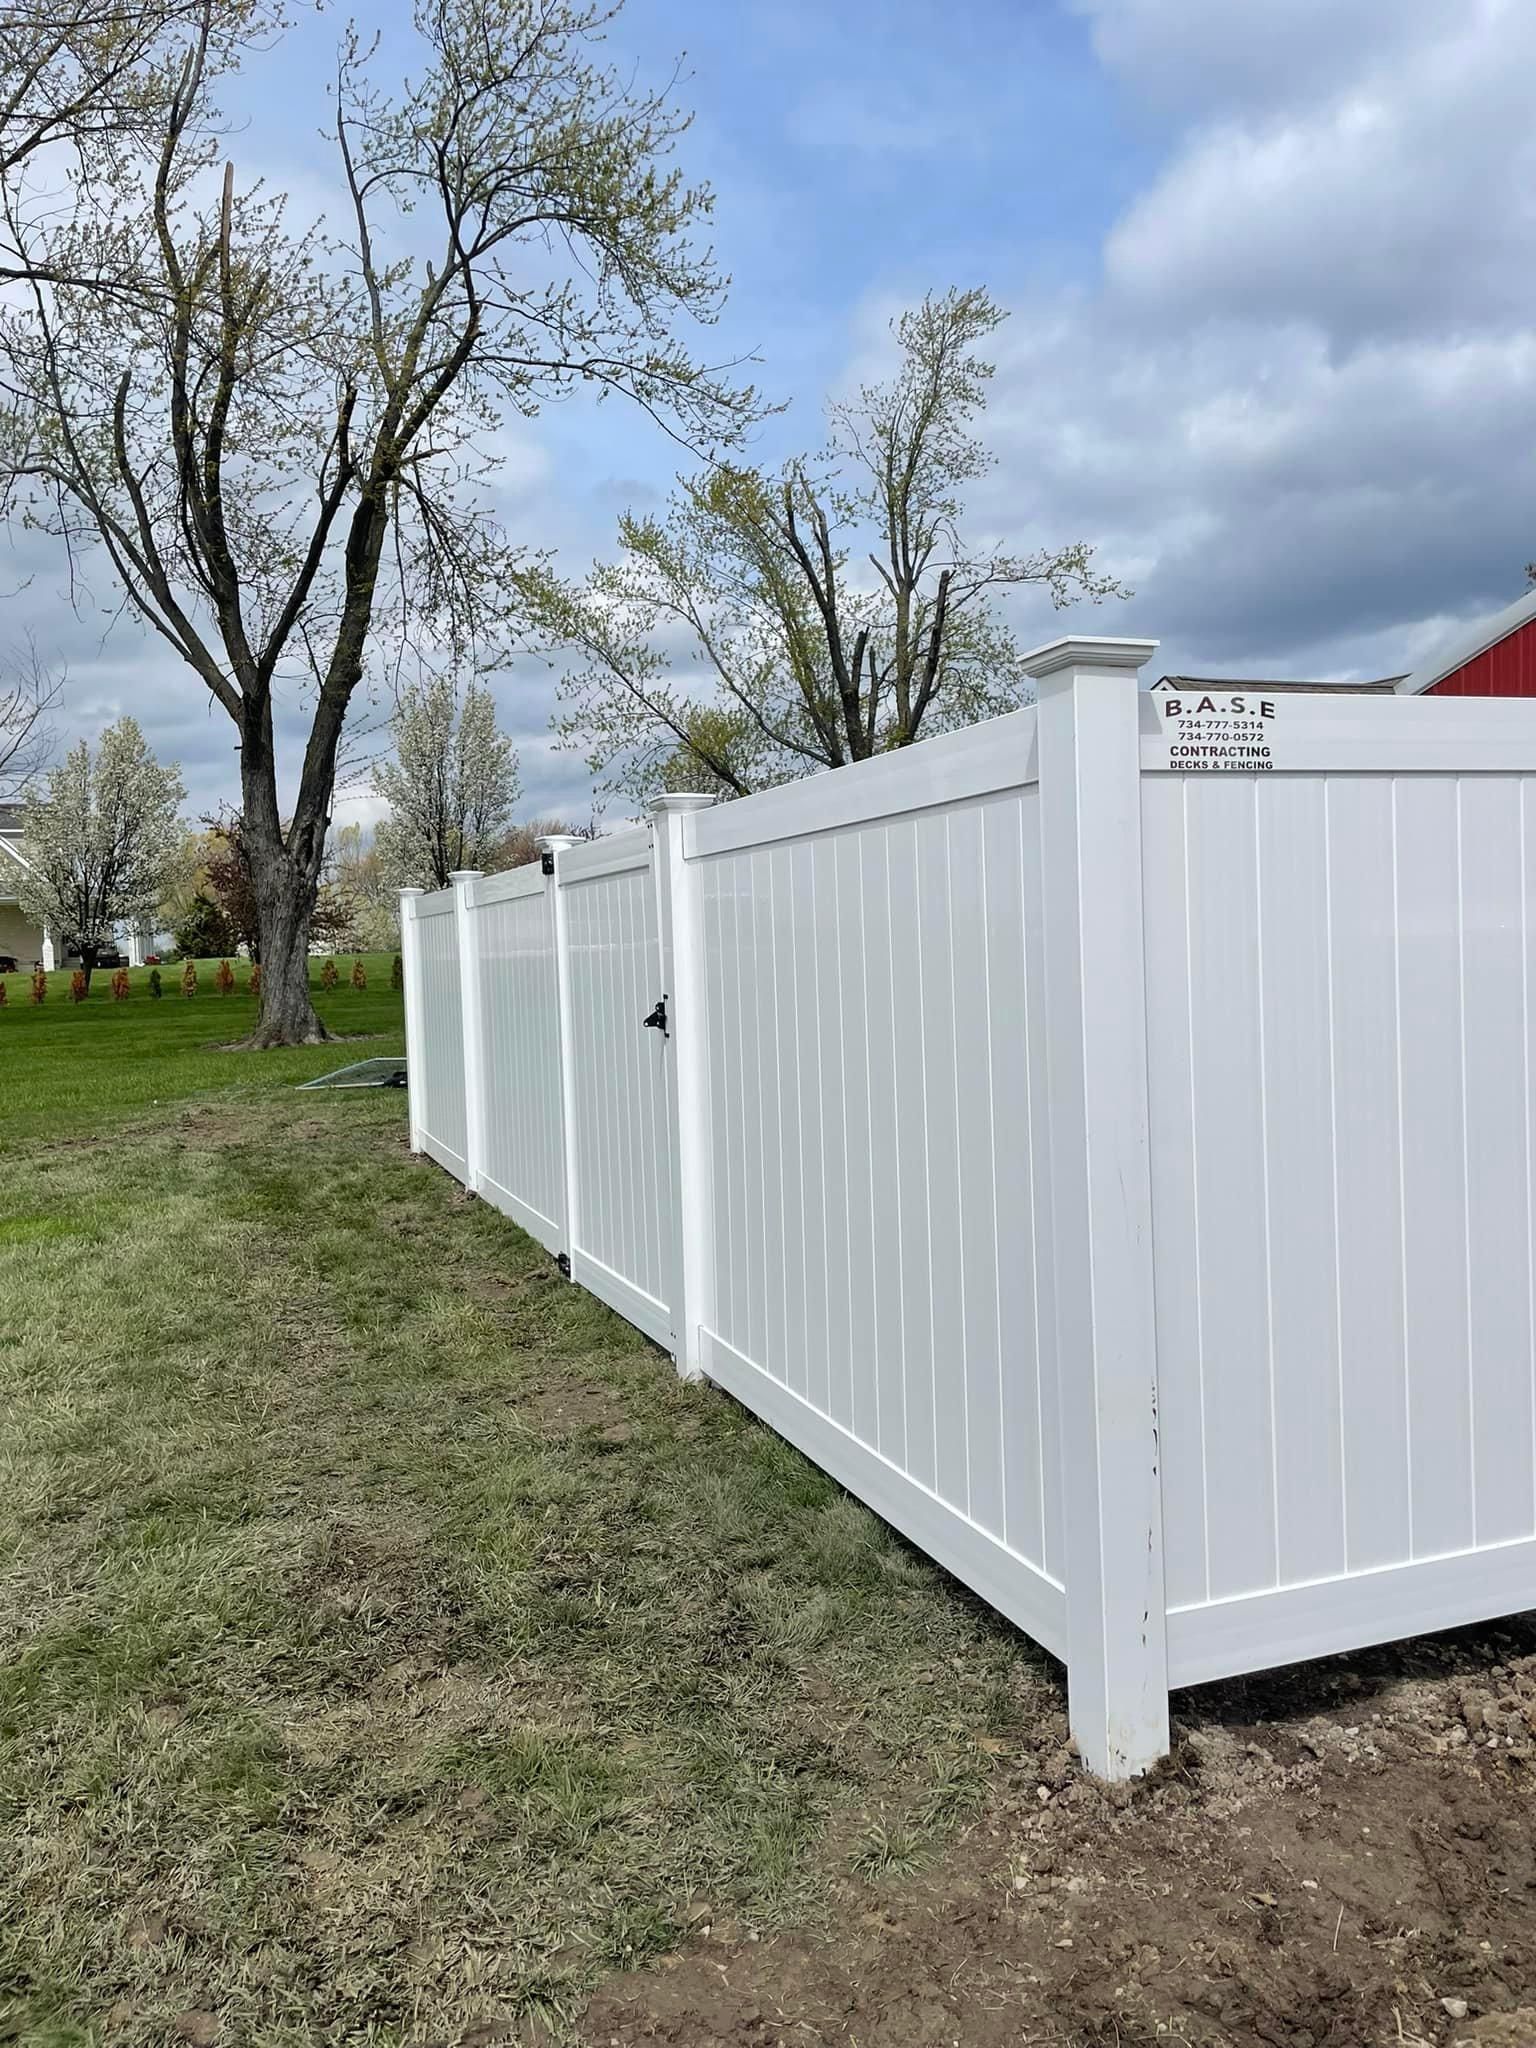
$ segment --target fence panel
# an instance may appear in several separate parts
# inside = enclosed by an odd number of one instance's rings
[[[658,1342],[672,1349],[671,1289],[674,1221],[673,1139],[666,1032],[644,1023],[668,990],[662,962],[651,831],[644,827],[561,854],[557,878],[566,937],[567,1013],[570,1046],[568,1155],[570,1163],[570,1255],[573,1275]]]
[[[462,981],[455,892],[452,888],[416,898],[414,909],[421,1047],[413,1047],[412,1085],[423,1148],[460,1181],[468,1181]]]
[[[1536,872],[1536,721],[1528,704],[1460,699],[1137,695],[1151,642],[1066,640],[1035,657],[1040,708],[712,810],[666,799],[655,824],[554,854],[555,874],[478,878],[404,906],[412,1127],[423,1148],[570,1259],[571,1273],[693,1370],[704,1370],[1070,1665],[1073,1729],[1092,1768],[1129,1776],[1167,1747],[1166,1688],[1536,1606],[1536,1153],[1530,929]]]
[[[1533,1375],[1531,1000],[1528,951],[1533,826],[1531,777],[1514,774],[1507,739],[1489,730],[1483,773],[1461,731],[1462,773],[1434,773],[1422,745],[1423,712],[1392,698],[1367,715],[1317,700],[1278,712],[1271,771],[1143,777],[1158,1338],[1171,1679],[1185,1683],[1503,1612],[1536,1599],[1536,1379]]]
[[[566,1250],[566,1201],[559,1000],[553,890],[537,864],[474,882],[468,901],[469,929],[479,962],[480,1015],[467,1023],[480,1034],[485,1113],[478,1191],[555,1253]]]
[[[702,898],[712,1204],[713,1323],[702,1333],[704,1369],[1054,1649],[1063,1641],[1060,1472],[1052,1346],[1042,1339],[1036,1194],[1044,1173],[1044,1120],[1038,1086],[1039,810],[1031,763],[1035,716],[1030,711],[989,728],[983,753],[971,734],[689,819],[684,840]]]

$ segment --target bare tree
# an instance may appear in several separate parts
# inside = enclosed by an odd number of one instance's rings
[[[376,767],[373,788],[391,807],[375,832],[375,847],[384,869],[396,886],[446,887],[454,870],[490,867],[509,823],[519,788],[517,756],[510,740],[498,730],[494,701],[488,689],[471,682],[461,696],[450,677],[441,676],[404,688],[391,726],[397,757]]]
[[[51,715],[63,700],[64,676],[44,666],[34,643],[30,642],[12,655],[6,671],[0,671],[0,800],[13,802],[27,792],[52,758],[56,737]]]
[[[961,541],[964,490],[992,465],[972,427],[994,369],[975,349],[1005,316],[982,290],[930,296],[894,324],[901,359],[894,378],[830,408],[830,445],[818,459],[791,462],[778,477],[719,463],[681,487],[667,520],[628,515],[619,523],[623,557],[574,587],[536,566],[522,584],[546,644],[575,650],[586,662],[564,680],[556,729],[608,788],[633,797],[664,787],[707,788],[728,796],[863,757],[1011,709],[1029,688],[997,595],[1022,585],[1041,585],[1057,604],[1126,594],[1094,567],[1092,547],[1079,541],[1018,555]]]
[[[486,865],[490,871],[497,872],[531,864],[541,858],[540,838],[561,837],[591,842],[601,837],[599,824],[592,819],[579,823],[554,817],[539,817],[511,826]]]
[[[260,1045],[324,1037],[309,995],[306,960],[340,744],[355,693],[408,646],[468,671],[503,660],[513,626],[506,603],[514,557],[490,512],[486,442],[499,420],[584,386],[633,398],[694,446],[726,446],[757,413],[753,394],[695,360],[671,330],[678,319],[712,320],[723,288],[711,256],[690,238],[711,202],[665,161],[686,124],[666,94],[639,90],[600,63],[593,48],[615,10],[580,0],[417,0],[418,76],[387,95],[371,79],[371,50],[346,37],[335,80],[337,162],[351,217],[336,238],[289,229],[282,200],[218,167],[214,85],[250,39],[250,19],[205,0],[191,7],[153,153],[93,137],[63,220],[32,221],[3,183],[7,228],[32,278],[29,300],[0,318],[0,372],[11,394],[0,428],[0,474],[16,507],[75,548],[103,550],[128,607],[162,636],[238,731],[243,825],[259,907],[263,976]],[[282,688],[307,691],[311,718],[287,821],[280,803],[274,702]],[[107,321],[96,290],[68,281],[106,276],[119,294]]]

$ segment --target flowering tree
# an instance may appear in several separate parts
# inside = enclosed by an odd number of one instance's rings
[[[101,953],[113,944],[118,924],[148,922],[154,917],[181,844],[176,812],[185,794],[178,770],[155,761],[135,720],[126,717],[102,733],[95,753],[81,740],[23,806],[23,855],[29,867],[19,876],[18,895],[26,915],[64,936],[79,953],[86,987]]]

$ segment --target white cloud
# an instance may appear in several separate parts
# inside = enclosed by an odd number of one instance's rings
[[[1386,330],[1457,332],[1486,321],[1524,320],[1530,313],[1529,257],[1536,220],[1536,137],[1529,128],[1527,81],[1536,58],[1536,9],[1510,10],[1487,1],[1455,10],[1389,64],[1375,47],[1356,74],[1328,72],[1315,96],[1235,112],[1192,133],[1169,167],[1115,228],[1104,253],[1109,284],[1153,316],[1185,312],[1196,303],[1206,314],[1316,320],[1341,339]]]
[[[1324,99],[1343,85],[1460,34],[1494,38],[1521,18],[1524,0],[1386,0],[1067,0],[1071,11],[1090,21],[1095,50],[1103,65],[1120,80],[1128,97],[1185,121],[1217,114],[1224,118]]]
[[[1405,669],[1446,624],[1516,595],[1536,541],[1536,284],[1532,280],[1536,153],[1521,106],[1536,47],[1536,10],[1504,0],[1472,0],[1454,10],[1397,0],[1081,0],[1101,55],[1131,94],[1149,90],[1186,123],[1165,165],[1109,232],[1100,287],[1072,298],[1020,303],[1002,337],[990,430],[1002,459],[976,515],[1022,537],[1089,536],[1138,593],[1112,629],[1163,633],[1171,666],[1328,675]]]

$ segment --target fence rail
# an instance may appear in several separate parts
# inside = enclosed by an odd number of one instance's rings
[[[1073,1730],[1094,1769],[1125,1777],[1166,1750],[1168,1687],[1536,1606],[1536,1268],[1533,1258],[1530,917],[1536,874],[1536,706],[1480,700],[1142,693],[1136,679],[1155,642],[1059,641],[1034,659],[1039,705],[971,730],[715,809],[698,797],[659,798],[647,825],[592,844],[546,841],[543,866],[402,900],[413,1143],[503,1210],[691,1372],[715,1379],[1068,1664]]]

